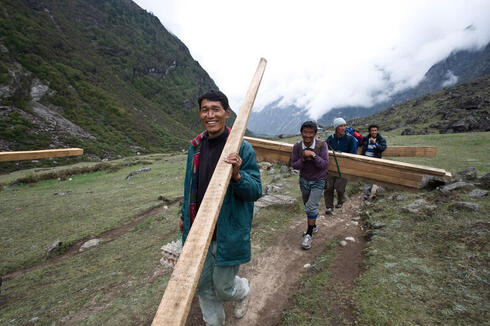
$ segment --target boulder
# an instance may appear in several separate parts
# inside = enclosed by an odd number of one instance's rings
[[[461,210],[468,210],[475,211],[479,210],[480,206],[479,204],[468,202],[456,202],[450,206],[452,207]]]
[[[403,206],[401,210],[411,213],[419,213],[423,210],[433,210],[437,208],[437,206],[435,205],[431,205],[423,199],[418,199],[411,203],[411,204]]]
[[[486,174],[479,179],[481,186],[485,187],[486,188],[490,188],[490,173],[488,173]]]
[[[472,189],[476,186],[474,184],[461,181],[459,181],[447,185],[441,188],[440,187],[441,192],[446,193],[448,193],[455,190],[462,189]]]
[[[46,249],[47,254],[49,254],[55,252],[61,247],[62,243],[62,242],[58,240],[54,242]]]
[[[92,239],[88,241],[87,241],[80,247],[79,252],[83,252],[84,251],[92,248],[100,244],[100,239]]]
[[[455,173],[454,175],[454,179],[458,181],[467,181],[476,180],[477,178],[477,172],[476,168],[472,167],[470,167],[466,169]]]
[[[257,201],[255,202],[254,207],[257,209],[273,206],[295,206],[297,202],[297,199],[290,196],[284,195],[276,195],[266,194],[268,195],[263,196]]]
[[[482,198],[488,195],[488,191],[479,189],[474,189],[467,195],[474,198]]]

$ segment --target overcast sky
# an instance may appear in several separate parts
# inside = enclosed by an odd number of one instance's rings
[[[187,45],[192,55],[210,75],[222,91],[228,95],[233,110],[238,112],[260,58],[265,57],[269,62],[253,110],[259,110],[265,105],[281,97],[284,105],[294,104],[307,108],[314,119],[334,107],[349,105],[371,105],[394,92],[417,84],[431,65],[445,58],[455,49],[476,49],[486,45],[490,39],[490,0],[397,0],[377,1],[353,0],[321,1],[259,0],[237,1],[215,0],[135,0],[138,5],[157,16],[165,27]],[[448,76],[448,83],[454,80],[454,76]]]

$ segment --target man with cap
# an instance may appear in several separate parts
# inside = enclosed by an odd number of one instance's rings
[[[302,140],[294,145],[291,155],[291,166],[300,171],[300,176],[299,181],[307,219],[307,229],[303,236],[302,244],[302,248],[306,250],[311,248],[312,238],[312,234],[317,231],[316,220],[318,216],[318,208],[319,204],[325,184],[329,159],[326,143],[315,137],[317,132],[317,124],[311,121],[307,121],[302,124],[301,129]]]
[[[346,133],[347,126],[345,120],[339,117],[334,119],[333,124],[335,129],[335,133],[329,136],[326,141],[330,149],[337,152],[342,152],[356,154],[357,150],[357,140],[351,135]],[[327,180],[324,194],[326,210],[326,214],[332,214],[334,206],[333,204],[334,196],[334,189],[337,193],[337,204],[334,208],[341,208],[346,197],[344,196],[347,183],[347,179],[336,176],[333,176],[329,174]]]

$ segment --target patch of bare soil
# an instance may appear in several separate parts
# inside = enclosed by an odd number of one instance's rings
[[[299,280],[305,264],[312,264],[322,252],[326,243],[333,239],[343,239],[350,236],[355,238],[356,242],[348,242],[347,246],[341,248],[333,265],[331,271],[330,279],[336,287],[344,290],[348,295],[353,288],[353,281],[359,276],[362,259],[362,251],[365,247],[364,234],[358,225],[351,220],[359,215],[361,200],[359,194],[345,203],[341,209],[335,210],[333,215],[322,215],[317,221],[320,230],[314,234],[312,248],[304,251],[301,247],[302,235],[306,228],[306,220],[305,216],[299,216],[290,223],[284,233],[275,235],[275,239],[269,248],[263,252],[254,256],[251,262],[242,266],[239,274],[249,279],[251,286],[251,294],[248,313],[242,319],[238,320],[233,318],[233,303],[229,302],[225,303],[225,307],[228,325],[238,326],[251,325],[272,326],[281,324],[282,311],[288,306],[288,301],[291,295],[298,286]],[[342,322],[355,320],[354,310],[351,302],[342,299],[332,310],[344,319],[338,323],[334,320],[334,325],[343,325]],[[197,298],[194,299],[186,325],[191,326],[206,325],[203,321]]]

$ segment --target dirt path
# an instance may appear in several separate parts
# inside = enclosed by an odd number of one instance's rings
[[[335,238],[339,240],[349,236],[356,238],[356,243],[349,242],[347,246],[341,248],[332,269],[330,277],[334,283],[348,291],[352,289],[354,280],[359,276],[362,257],[362,250],[365,245],[362,230],[351,220],[359,215],[360,196],[356,196],[344,204],[343,208],[335,211],[333,216],[321,216],[317,221],[320,230],[314,236],[312,248],[306,251],[302,249],[300,245],[306,222],[303,216],[299,216],[291,222],[284,233],[278,235],[269,248],[260,254],[254,256],[251,262],[241,267],[240,275],[248,278],[251,284],[251,296],[248,313],[243,319],[237,320],[232,317],[233,303],[225,303],[227,319],[227,325],[239,326],[250,325],[259,325],[264,326],[280,324],[282,311],[288,304],[288,300],[293,290],[297,287],[301,272],[305,270],[305,264],[314,262],[315,258],[322,253],[325,243]],[[186,326],[205,325],[202,319],[198,301],[194,299]],[[354,320],[353,306],[344,304],[332,309],[346,310],[337,312],[349,320]]]
[[[10,280],[45,266],[51,265],[80,253],[79,250],[82,245],[88,240],[96,238],[104,238],[104,244],[108,243],[116,239],[122,235],[128,232],[147,219],[155,215],[162,213],[165,209],[163,203],[135,217],[125,224],[121,226],[104,232],[92,237],[81,239],[68,250],[62,254],[51,257],[42,262],[28,268],[22,269],[16,271],[2,276],[2,280]],[[172,202],[172,206],[178,202]]]

